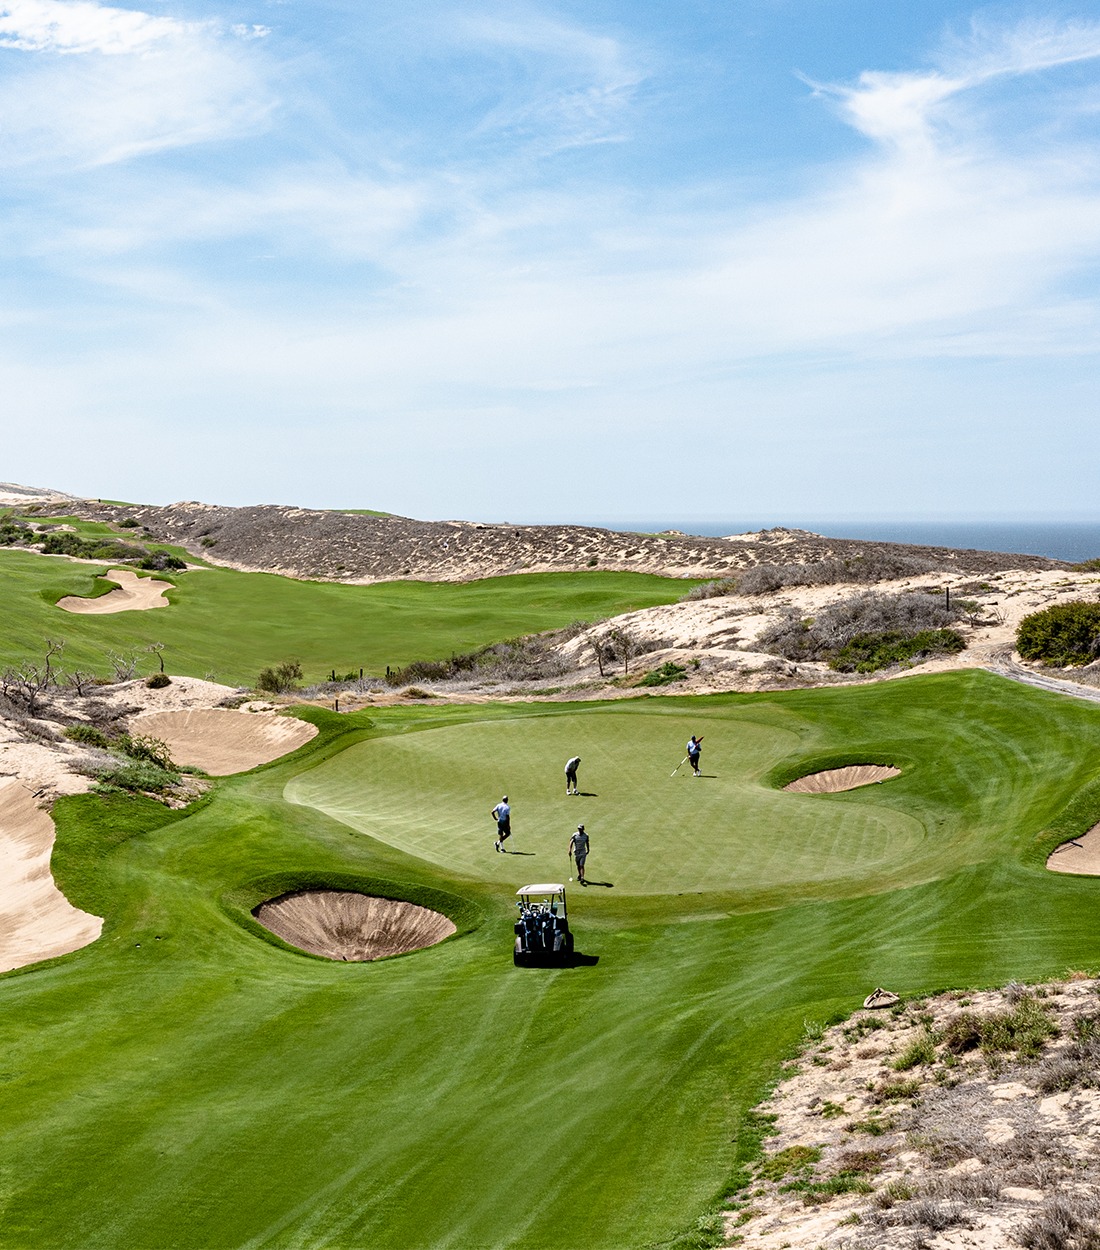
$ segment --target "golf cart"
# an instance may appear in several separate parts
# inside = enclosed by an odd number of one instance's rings
[[[573,936],[569,930],[566,910],[565,887],[560,884],[536,884],[518,889],[520,915],[515,925],[514,964],[518,966],[541,964],[565,964],[573,953]]]

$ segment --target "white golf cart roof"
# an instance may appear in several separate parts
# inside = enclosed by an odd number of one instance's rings
[[[561,884],[543,883],[545,884],[535,884],[523,887],[516,892],[518,896],[522,896],[536,894],[564,894],[564,886]]]

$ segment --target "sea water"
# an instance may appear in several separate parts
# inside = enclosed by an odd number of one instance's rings
[[[593,523],[617,530],[651,533],[672,529],[701,536],[720,536],[750,532],[778,525],[809,530],[830,537],[1037,555],[1075,562],[1100,557],[1100,522],[835,521],[806,519],[768,520],[736,518],[700,521],[653,520],[646,522],[597,520]]]

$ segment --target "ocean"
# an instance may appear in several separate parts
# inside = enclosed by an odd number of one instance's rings
[[[832,537],[951,547],[1043,556],[1074,562],[1100,557],[1100,522],[1011,522],[825,521],[809,519],[791,519],[780,522],[738,519],[698,521],[669,520],[634,521],[593,521],[589,523],[619,530],[651,533],[669,529],[677,529],[689,534],[716,536],[754,531],[777,524],[804,529]]]

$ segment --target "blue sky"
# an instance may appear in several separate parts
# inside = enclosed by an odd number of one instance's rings
[[[560,521],[596,517],[1097,516],[1097,264],[1100,259],[1100,14],[1095,7],[892,5],[867,0],[410,4],[150,0],[139,10],[75,0],[13,0],[0,6],[0,325],[5,439],[0,478],[115,498],[376,507],[418,516]]]

